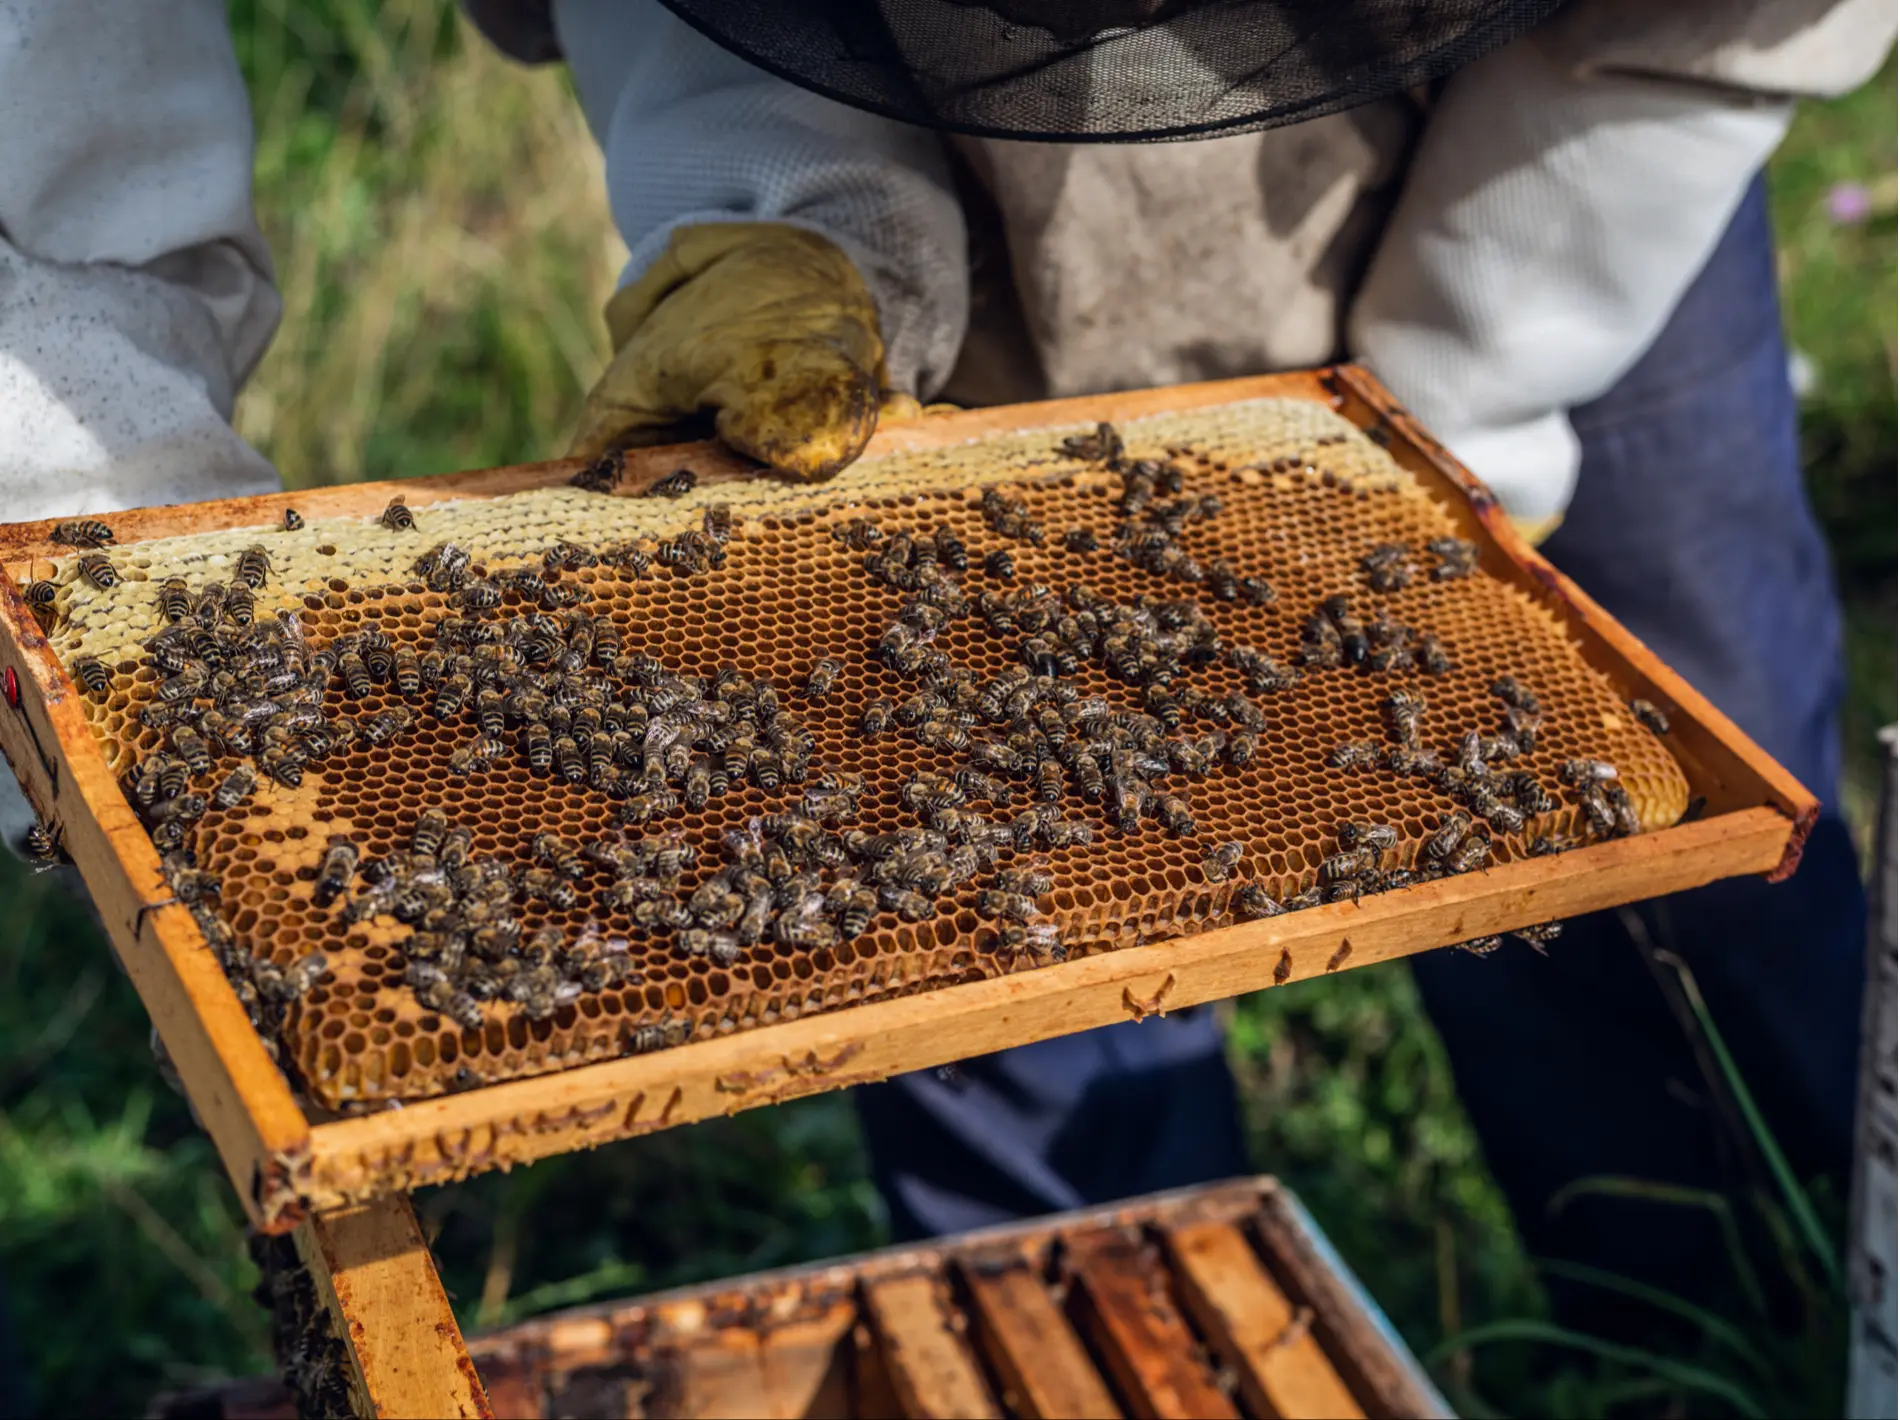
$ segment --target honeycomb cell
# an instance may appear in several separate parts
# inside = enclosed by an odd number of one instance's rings
[[[1204,696],[1169,739],[1235,734],[1238,693],[1259,717],[1253,761],[1159,776],[1194,816],[1194,834],[1175,837],[1150,817],[1121,833],[1109,801],[1058,785],[1061,812],[1090,825],[1088,845],[995,849],[998,868],[1043,858],[1055,887],[1035,905],[1069,958],[1223,925],[1243,884],[1284,900],[1312,893],[1346,823],[1389,824],[1397,844],[1373,855],[1383,870],[1413,866],[1457,800],[1440,778],[1329,763],[1348,740],[1392,748],[1382,702],[1396,688],[1420,694],[1419,745],[1455,767],[1468,734],[1498,735],[1504,708],[1490,687],[1507,672],[1542,700],[1534,745],[1509,761],[1560,800],[1516,831],[1493,833],[1496,860],[1523,858],[1532,839],[1582,835],[1581,803],[1559,781],[1566,760],[1612,762],[1646,830],[1673,823],[1687,806],[1688,782],[1667,747],[1626,711],[1627,694],[1583,661],[1554,620],[1510,585],[1483,573],[1434,580],[1432,541],[1457,536],[1453,520],[1376,445],[1320,405],[1267,399],[1133,422],[1122,429],[1129,459],[1176,460],[1182,487],[1150,501],[1220,499],[1213,515],[1185,514],[1171,541],[1203,574],[1199,583],[1117,552],[1117,525],[1155,526],[1149,511],[1121,512],[1124,478],[1054,453],[1064,428],[862,461],[828,484],[704,485],[679,500],[608,497],[567,489],[414,506],[417,528],[393,532],[372,519],[313,520],[302,532],[238,529],[114,550],[150,573],[103,591],[74,582],[70,561],[58,563],[61,656],[94,655],[113,671],[107,693],[84,701],[109,763],[126,770],[167,749],[167,736],[141,721],[160,685],[144,646],[162,624],[154,584],[182,576],[194,594],[226,578],[237,550],[268,537],[274,574],[255,599],[259,619],[296,614],[310,651],[371,630],[421,657],[458,609],[418,577],[418,558],[447,541],[471,553],[473,576],[506,578],[539,568],[556,545],[660,547],[727,502],[735,519],[723,566],[694,572],[606,563],[543,574],[547,595],[513,582],[500,605],[472,619],[501,628],[582,612],[614,627],[624,656],[657,656],[668,675],[767,677],[814,738],[811,764],[866,782],[849,827],[874,834],[914,829],[921,820],[903,794],[912,776],[970,768],[970,752],[897,725],[873,741],[858,733],[865,706],[880,696],[903,708],[923,683],[877,653],[909,593],[866,572],[865,549],[845,543],[854,519],[925,542],[943,527],[966,547],[970,569],[946,574],[970,600],[925,645],[986,681],[1025,664],[1034,630],[991,624],[978,598],[1013,595],[1034,616],[1039,586],[1065,604],[1079,586],[1121,608],[1190,601],[1224,650],[1169,679]],[[1043,964],[977,906],[992,870],[957,886],[915,923],[882,905],[860,937],[806,948],[765,941],[727,962],[687,956],[606,897],[613,875],[590,863],[574,882],[574,903],[518,902],[519,946],[550,925],[569,943],[611,944],[629,963],[620,984],[563,997],[539,1018],[503,996],[481,1002],[482,1028],[464,1029],[407,984],[414,924],[344,916],[360,880],[332,907],[312,899],[330,836],[353,838],[365,864],[406,852],[419,814],[437,808],[471,831],[470,855],[528,869],[544,829],[580,845],[619,836],[620,799],[532,771],[511,727],[502,756],[462,774],[455,755],[477,736],[477,707],[437,717],[433,691],[410,697],[385,678],[358,700],[334,677],[320,709],[331,720],[413,712],[407,730],[309,764],[296,788],[264,775],[243,806],[211,809],[185,835],[198,864],[223,879],[220,919],[244,955],[285,969],[320,951],[328,971],[275,1025],[293,1082],[323,1108],[351,1110],[549,1070]],[[1308,618],[1340,592],[1361,621],[1437,638],[1452,663],[1449,672],[1306,667],[1289,689],[1260,690],[1226,652],[1245,646],[1286,667],[1299,662]],[[810,780],[766,786],[748,775],[629,834],[679,831],[698,855],[671,891],[683,902],[719,871],[724,835],[799,804]],[[1146,695],[1104,656],[1083,656],[1061,679],[1123,718],[1143,713]],[[1374,591],[1360,561],[1379,544],[1404,545],[1416,572],[1394,591]],[[1221,564],[1272,586],[1272,601],[1227,600],[1207,571]],[[1047,533],[1040,545],[997,524],[983,494],[995,488]],[[1201,866],[1208,846],[1230,839],[1247,846],[1231,882],[1210,884]],[[1000,828],[1040,795],[1033,776],[1009,780],[1013,803],[970,806]],[[836,686],[820,700],[799,693],[818,659],[842,663]],[[983,559],[1001,549],[1015,560],[1013,582],[983,576]],[[228,752],[191,785],[208,793],[239,760]],[[1095,551],[1070,550],[1061,534],[1082,526],[1095,532]],[[1000,725],[972,710],[971,737],[1000,739]]]

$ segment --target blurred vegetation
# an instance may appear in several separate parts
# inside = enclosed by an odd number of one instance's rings
[[[554,453],[606,348],[598,311],[620,265],[590,137],[559,71],[521,72],[465,38],[448,0],[234,0],[234,23],[259,122],[258,201],[286,294],[285,327],[240,405],[239,425],[297,485],[420,474],[530,460]],[[0,946],[0,1268],[32,1407],[44,1413],[135,1413],[154,1391],[269,1368],[237,1211],[209,1146],[151,1067],[144,1014],[88,915],[47,875],[0,865],[11,927]],[[1457,1102],[1446,1063],[1404,971],[1387,967],[1294,986],[1227,1007],[1257,1165],[1291,1181],[1344,1255],[1466,1413],[1601,1414],[1632,1405],[1674,1414],[1747,1409],[1628,1354],[1522,1342],[1544,1314],[1540,1290]],[[494,1326],[549,1307],[862,1249],[883,1235],[848,1101],[835,1096],[697,1126],[421,1195],[417,1202],[465,1327]],[[1895,84],[1892,68],[1860,95],[1805,109],[1772,174],[1790,332],[1813,374],[1805,410],[1814,494],[1833,538],[1850,613],[1852,693],[1846,725],[1855,766],[1871,764],[1872,730],[1894,716]],[[1739,1347],[1699,1324],[1676,1362],[1759,1384],[1756,1331]],[[1837,1351],[1830,1372],[1794,1398],[1815,1414],[1839,1372]],[[1850,785],[1849,804],[1863,822],[1871,793]]]

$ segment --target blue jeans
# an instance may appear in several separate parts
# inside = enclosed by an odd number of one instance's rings
[[[1584,450],[1580,487],[1567,521],[1545,548],[1550,557],[1825,800],[1833,800],[1839,768],[1835,718],[1842,682],[1839,614],[1825,548],[1803,491],[1764,196],[1759,182],[1653,347],[1608,395],[1571,415]],[[1616,913],[1575,921],[1548,958],[1513,949],[1482,959],[1450,950],[1414,958],[1415,979],[1447,1047],[1463,1099],[1533,1254],[1572,1256],[1688,1290],[1722,1264],[1708,1236],[1660,1206],[1581,1203],[1553,1217],[1546,1205],[1565,1183],[1603,1173],[1710,1186],[1722,1178],[1723,1158],[1686,1040]],[[877,1181],[901,1238],[934,1234],[1241,1173],[1248,1166],[1217,1026],[1205,1010],[1096,1030],[967,1062],[949,1079],[925,1071],[857,1092]],[[1837,816],[1824,816],[1792,881],[1730,880],[1644,907],[1645,931],[1686,958],[1780,1141],[1802,1174],[1844,1178],[1850,1147],[1865,909],[1851,844]]]

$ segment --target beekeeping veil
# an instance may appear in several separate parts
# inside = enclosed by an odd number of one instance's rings
[[[1008,139],[1121,142],[1198,137],[1275,127],[1359,105],[1441,77],[1514,37],[1557,8],[1561,0],[661,0],[676,14],[724,48],[798,85],[852,106],[941,130]]]

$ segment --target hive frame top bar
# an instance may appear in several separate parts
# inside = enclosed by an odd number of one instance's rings
[[[346,1119],[310,1120],[271,1061],[186,909],[170,901],[156,851],[106,765],[74,688],[21,596],[35,562],[56,554],[51,521],[0,526],[0,669],[8,692],[0,710],[0,743],[42,817],[58,823],[119,952],[256,1226],[281,1232],[307,1213],[721,1114],[1209,1000],[1441,945],[1743,874],[1788,875],[1819,806],[1799,783],[1517,536],[1493,497],[1414,422],[1367,372],[1342,368],[934,416],[879,430],[869,455],[948,446],[996,435],[1280,397],[1324,402],[1383,446],[1480,546],[1482,567],[1556,615],[1585,659],[1625,691],[1665,706],[1674,725],[1669,743],[1703,805],[1700,817],[1670,829],[1303,912],[795,1020]],[[580,465],[567,459],[507,469],[108,514],[120,544],[277,522],[291,505],[307,516],[375,516],[397,488],[412,506],[561,485]],[[639,492],[689,457],[705,483],[752,478],[757,470],[718,447],[633,451],[621,491]]]

